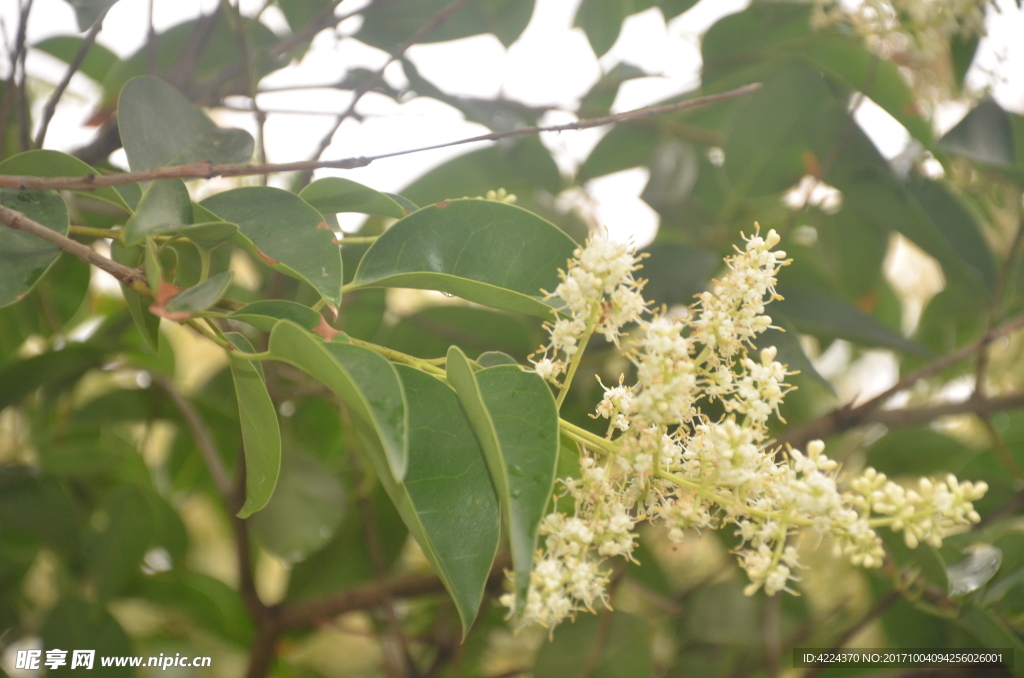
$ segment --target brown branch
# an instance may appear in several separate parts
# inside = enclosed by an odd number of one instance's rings
[[[99,17],[87,33],[59,83],[45,105],[42,116],[42,120],[34,143],[37,148],[42,148],[50,122],[55,112],[56,106],[63,95],[73,76],[79,69],[102,27],[108,8]]]
[[[891,427],[901,427],[925,424],[941,417],[959,414],[976,414],[980,416],[987,416],[994,413],[1024,406],[1024,392],[991,398],[969,398],[963,401],[920,407],[889,410],[879,410],[869,414],[863,419],[863,423],[879,423]]]
[[[95,266],[105,271],[127,286],[134,289],[136,284],[144,284],[145,276],[143,272],[117,263],[99,254],[89,247],[57,232],[29,218],[21,213],[0,204],[0,221],[8,227],[20,230],[46,241],[75,256],[84,262]]]
[[[822,416],[805,424],[785,430],[777,439],[778,444],[788,444],[800,449],[810,440],[822,439],[879,419],[871,416],[877,411],[895,394],[905,390],[921,380],[931,376],[973,355],[986,343],[1024,327],[1024,315],[1020,315],[1008,321],[981,339],[938,359],[901,379],[894,385],[882,393],[857,406],[850,404],[838,407]],[[968,412],[972,410],[960,410],[960,412]]]
[[[293,630],[313,625],[319,622],[327,621],[346,612],[369,609],[378,605],[387,597],[396,598],[412,597],[435,593],[441,593],[445,591],[442,581],[435,574],[414,574],[388,578],[344,591],[323,599],[289,605],[281,610],[279,619],[282,630]],[[506,556],[499,555],[492,567],[488,582],[488,588],[500,586],[505,579],[505,570],[510,564],[510,559]]]
[[[719,102],[752,93],[761,87],[758,82],[726,92],[667,105],[648,107],[593,119],[546,127],[529,127],[501,132],[496,132],[428,146],[370,156],[324,161],[302,161],[287,163],[255,165],[216,165],[206,162],[128,173],[105,175],[88,174],[80,177],[40,177],[0,175],[0,187],[7,188],[41,190],[93,190],[104,187],[168,178],[196,179],[201,178],[248,176],[325,168],[350,169],[366,166],[377,160],[472,143],[550,132],[581,130],[619,122],[675,112]]]

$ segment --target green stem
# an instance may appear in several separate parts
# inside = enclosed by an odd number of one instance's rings
[[[194,319],[189,319],[185,322],[192,328],[203,336],[226,350],[230,350],[234,351],[234,347],[230,343],[214,334],[210,329]]]
[[[591,313],[584,332],[577,347],[577,350],[570,359],[566,377],[559,392],[556,402],[556,406],[560,410],[579,365],[588,343],[593,334],[601,314],[601,305],[597,303]]]
[[[443,377],[446,375],[446,371],[438,367],[425,360],[414,357],[404,353],[383,347],[373,343],[360,340],[350,337],[349,339],[350,343],[369,349],[390,360],[411,366],[432,375]]]
[[[201,283],[206,281],[209,275],[211,258],[209,251],[202,247],[197,247],[200,257],[201,267],[199,282]]]
[[[365,236],[361,237],[358,236],[354,237],[344,237],[340,240],[340,244],[344,246],[345,245],[373,244],[380,236]]]
[[[326,300],[322,297],[311,307],[314,311],[318,312],[323,309],[326,305]]]
[[[123,231],[119,230],[106,229],[83,226],[71,225],[69,228],[69,235],[77,235],[89,237],[106,238],[121,240],[123,236]]]

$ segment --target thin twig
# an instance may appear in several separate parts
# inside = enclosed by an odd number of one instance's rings
[[[352,100],[346,108],[336,118],[331,128],[321,139],[313,157],[318,160],[330,144],[338,130],[345,120],[354,114],[357,105],[363,96],[383,80],[384,72],[392,63],[401,58],[410,47],[424,38],[442,25],[457,11],[473,0],[454,0],[435,14],[408,39],[389,55],[388,60],[376,71],[365,79],[354,91]],[[304,170],[297,185],[302,186],[309,183],[312,176],[312,170]]]
[[[786,430],[778,438],[779,444],[789,444],[800,449],[809,440],[826,437],[842,432],[871,421],[877,422],[886,419],[886,415],[869,417],[883,406],[894,395],[909,388],[921,380],[931,376],[975,354],[984,343],[1006,335],[1024,326],[1024,315],[1019,315],[992,331],[989,336],[976,341],[938,359],[901,379],[894,385],[882,393],[855,407],[850,405],[841,406],[806,424]],[[961,408],[956,413],[973,411]]]
[[[21,230],[50,243],[70,253],[86,263],[93,265],[105,271],[127,286],[134,289],[136,283],[144,285],[145,277],[143,272],[115,262],[101,255],[88,246],[71,239],[29,218],[21,213],[0,204],[0,222],[11,228]]]
[[[55,112],[56,107],[75,73],[77,72],[95,41],[101,29],[109,7],[97,19],[87,33],[59,83],[45,105],[42,116],[42,120],[34,143],[37,148],[42,148],[50,122]]]
[[[217,165],[207,162],[202,162],[137,172],[107,175],[88,174],[80,177],[41,177],[0,175],[0,187],[5,188],[44,190],[93,190],[104,187],[168,178],[199,179],[203,178],[247,176],[308,170],[324,168],[351,169],[366,166],[377,160],[472,143],[550,132],[581,130],[624,121],[670,113],[711,104],[749,94],[762,87],[758,82],[726,92],[667,105],[642,108],[614,115],[547,127],[530,127],[491,133],[433,145],[370,156],[323,161],[309,161],[256,165]]]

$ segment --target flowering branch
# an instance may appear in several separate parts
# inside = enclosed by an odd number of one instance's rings
[[[376,155],[333,160],[321,160],[255,165],[216,165],[209,162],[202,162],[135,172],[107,175],[88,174],[80,177],[41,177],[0,175],[0,187],[27,190],[95,190],[99,188],[169,178],[194,179],[208,179],[220,176],[227,177],[248,176],[319,169],[323,168],[350,169],[367,166],[374,161],[476,142],[491,141],[546,132],[556,132],[586,129],[624,121],[654,116],[702,106],[750,94],[762,86],[758,83],[754,83],[730,91],[666,105],[643,108],[607,116],[547,127],[529,127],[501,132],[494,132],[444,143]]]

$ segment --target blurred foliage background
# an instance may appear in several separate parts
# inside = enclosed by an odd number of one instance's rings
[[[279,413],[285,453],[281,480],[271,504],[240,532],[218,497],[187,420],[198,414],[228,470],[238,463],[240,438],[235,394],[222,352],[184,327],[165,321],[149,336],[141,335],[116,284],[66,253],[27,297],[0,310],[0,669],[13,676],[16,649],[77,645],[113,655],[209,654],[209,669],[173,669],[167,676],[250,676],[261,652],[263,676],[573,677],[829,675],[833,672],[791,668],[792,647],[1015,647],[1018,666],[991,673],[1024,675],[1024,470],[1024,345],[1016,328],[1024,311],[1021,192],[1024,181],[1024,100],[1012,111],[964,83],[989,17],[1016,10],[979,1],[881,0],[814,2],[757,1],[716,21],[701,37],[700,87],[669,102],[762,82],[759,92],[712,106],[610,125],[578,167],[557,162],[549,139],[527,136],[464,153],[429,170],[399,192],[418,206],[502,187],[578,240],[597,224],[583,189],[592,180],[641,167],[647,179],[641,197],[659,220],[644,268],[647,297],[666,307],[688,304],[719,270],[721,259],[754,223],[779,230],[793,264],[784,270],[770,314],[780,328],[764,338],[798,374],[777,437],[798,446],[819,436],[850,470],[871,466],[896,478],[948,472],[989,483],[979,529],[912,552],[893,540],[886,568],[865,573],[832,558],[829,544],[802,542],[801,596],[744,597],[729,532],[696,535],[674,548],[653,529],[642,532],[641,561],[617,570],[611,609],[557,629],[512,633],[492,595],[464,644],[451,600],[429,580],[429,567],[381,488],[368,481],[355,452],[359,442],[333,395],[293,368],[267,363],[267,383]],[[134,75],[156,74],[213,114],[255,102],[262,78],[305,57],[314,36],[356,16],[358,28],[344,37],[390,53],[403,78],[354,67],[329,88],[351,93],[336,122],[359,117],[357,102],[368,93],[401,101],[431,97],[496,132],[539,123],[549,111],[513,99],[451,95],[419,73],[404,53],[410,44],[493,34],[505,47],[513,44],[532,18],[532,0],[373,0],[362,5],[326,0],[270,0],[244,12],[227,0],[199,18],[150,35],[128,59],[93,43],[76,69],[103,91],[92,112],[96,136],[74,154],[101,169],[118,169],[120,140],[113,112],[121,86]],[[540,322],[425,292],[364,290],[346,296],[334,327],[418,357],[441,358],[453,343],[471,356],[498,349],[522,361],[542,342]],[[25,54],[37,50],[69,63],[113,0],[71,0],[82,32],[31,44],[10,24],[0,114],[0,160],[45,144],[40,134],[56,84],[25,69]],[[342,614],[260,644],[248,594],[270,606],[373,590],[374,581],[426,581],[421,591],[367,598]],[[684,23],[694,0],[582,0],[574,17],[598,57],[612,48],[627,16],[650,11]],[[214,250],[212,271],[235,271],[230,299],[314,301],[314,291],[241,251]],[[626,367],[616,352],[597,345],[588,354],[562,415],[586,428],[600,394],[594,375],[613,382]],[[587,118],[609,114],[621,85],[650,74],[624,62],[609,68],[569,115]],[[886,159],[855,115],[866,104],[882,109],[911,139],[900,155]],[[68,194],[72,224],[101,229],[124,223],[125,213],[86,194]],[[955,103],[968,112],[955,126],[940,130],[936,117]],[[391,220],[371,216],[356,235],[378,235]],[[279,11],[287,26],[274,32],[259,19],[264,11]],[[292,173],[271,180],[298,191],[311,177]],[[365,248],[356,245],[343,248],[348,277]],[[969,675],[961,669],[906,670],[899,675]],[[109,240],[76,236],[108,253]],[[260,183],[255,179],[215,181],[219,187]],[[259,131],[268,114],[256,108],[252,120]],[[182,280],[195,273],[172,256]],[[189,183],[196,197],[209,194],[202,182]]]

